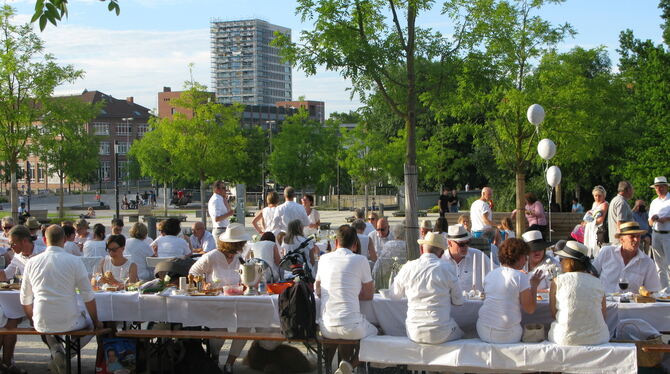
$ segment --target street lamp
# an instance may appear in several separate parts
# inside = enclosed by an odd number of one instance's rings
[[[114,161],[115,183],[115,205],[116,211],[115,218],[120,218],[119,193],[119,178],[118,155],[118,141],[115,140],[114,143],[114,158],[113,156]]]
[[[122,121],[125,121],[126,125],[127,136],[127,140],[126,145],[127,145],[126,150],[126,160],[128,166],[129,159],[127,153],[130,147],[130,138],[132,130],[130,126],[130,121],[132,121],[135,119],[132,117],[125,117],[127,118],[122,118]],[[130,193],[130,186],[129,179],[126,183],[128,193]],[[138,189],[138,194],[139,192],[139,187]]]

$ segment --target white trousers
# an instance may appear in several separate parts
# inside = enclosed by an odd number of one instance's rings
[[[334,326],[330,326],[320,325],[320,331],[325,338],[332,339],[359,340],[369,336],[374,336],[378,334],[378,329],[364,318],[360,322],[352,325]]]
[[[664,234],[653,232],[652,235],[652,239],[651,248],[656,265],[662,288],[667,288],[669,285],[669,277],[668,273],[670,270],[668,264],[668,260],[670,257],[670,234]]]
[[[523,332],[521,325],[518,325],[511,329],[498,329],[483,325],[478,322],[476,327],[480,340],[490,343],[499,343],[504,344],[515,343],[520,342]]]
[[[233,339],[231,345],[229,352],[229,356],[231,355],[236,357],[240,357],[239,356],[246,343],[246,340]],[[210,349],[212,353],[218,357],[220,351],[225,342],[225,339],[210,339]],[[247,328],[238,328],[237,331],[240,332],[247,332],[250,330]],[[210,329],[216,331],[226,331],[226,329],[221,328],[219,329]]]

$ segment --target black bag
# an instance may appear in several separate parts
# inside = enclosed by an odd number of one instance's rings
[[[598,226],[596,233],[597,239],[597,246],[601,246],[606,243],[609,243],[610,241],[608,229],[608,225],[607,218],[603,223],[602,225]]]
[[[300,280],[290,287],[284,290],[280,295],[278,301],[278,309],[280,321],[280,328],[283,335],[289,339],[315,339],[317,335],[316,314],[316,305],[314,295],[305,281]]]

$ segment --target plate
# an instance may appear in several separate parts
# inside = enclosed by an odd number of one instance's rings
[[[657,302],[670,302],[670,296],[663,296],[665,297],[661,297],[655,298]]]

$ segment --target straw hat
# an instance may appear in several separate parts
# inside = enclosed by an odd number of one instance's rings
[[[657,185],[669,185],[669,184],[665,176],[658,176],[660,177],[655,177],[654,182],[650,187],[653,188]]]
[[[585,257],[588,258],[588,248],[584,245],[576,241],[571,240],[566,242],[565,247],[561,250],[554,253],[560,257],[571,258],[579,260]]]
[[[29,217],[25,225],[30,230],[32,230],[39,229],[41,226],[38,220],[34,217]]]
[[[419,228],[431,230],[433,229],[432,221],[430,220],[423,220],[421,223],[421,227]]]
[[[647,233],[647,230],[642,230],[637,222],[633,221],[628,221],[630,222],[625,222],[621,224],[619,228],[619,232],[615,233],[615,237],[618,238],[623,235],[639,235]]]
[[[225,232],[220,235],[218,239],[223,242],[239,242],[251,240],[250,235],[246,231],[245,227],[241,224],[237,223],[231,223],[227,228]]]
[[[447,242],[441,234],[432,232],[428,232],[424,238],[416,241],[421,245],[425,244],[431,246],[440,248],[446,250],[448,246]]]
[[[449,225],[447,235],[447,239],[459,242],[468,241],[471,237],[470,233],[466,230],[464,226],[459,224]]]
[[[539,230],[526,231],[522,236],[522,239],[527,243],[532,251],[536,251],[545,250],[549,245],[543,238],[542,234]]]

